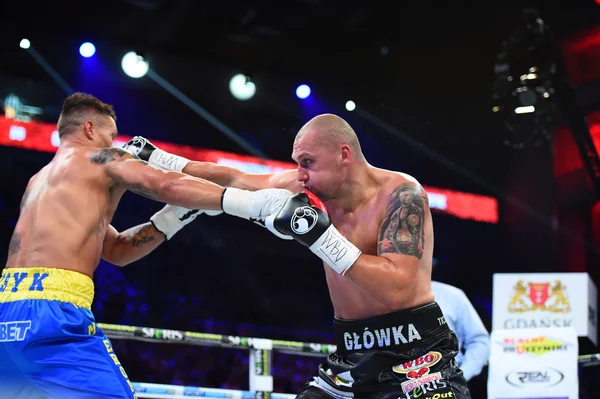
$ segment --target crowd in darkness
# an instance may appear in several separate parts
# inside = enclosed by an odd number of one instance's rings
[[[277,239],[264,229],[252,223],[225,215],[211,217],[203,215],[145,258],[123,268],[101,262],[95,274],[96,295],[93,310],[98,322],[254,337],[325,343],[333,343],[333,314],[320,261],[304,247],[294,242]],[[249,389],[248,364],[249,354],[246,350],[120,340],[113,340],[113,346],[132,381],[237,389]],[[489,330],[491,317],[491,273],[499,260],[489,255],[496,227],[439,215],[436,219],[436,273],[442,280],[463,288],[470,297]],[[11,178],[14,184],[2,186],[0,193],[0,239],[4,249],[0,248],[3,258],[18,215],[20,199],[28,179],[50,159],[52,155],[0,147],[0,173]],[[297,393],[304,383],[314,376],[321,358],[274,353],[272,367],[275,392]],[[127,192],[113,220],[113,224],[119,231],[144,222],[164,205]],[[482,257],[489,259],[486,269],[480,267]],[[485,397],[485,384],[480,381],[481,395],[476,397]],[[464,242],[471,242],[470,247],[465,251]],[[473,281],[487,281],[480,284],[469,284]]]

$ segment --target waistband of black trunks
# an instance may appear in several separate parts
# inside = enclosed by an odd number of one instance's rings
[[[424,343],[437,338],[448,330],[443,314],[436,301],[383,315],[361,320],[350,320],[334,319],[337,349],[338,353],[345,354],[360,351],[369,351],[397,349],[406,350],[423,346]]]

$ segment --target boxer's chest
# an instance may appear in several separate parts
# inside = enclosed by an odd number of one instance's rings
[[[330,216],[333,223],[340,233],[356,246],[364,253],[376,256],[379,231],[379,227],[382,221],[383,214],[379,211],[375,204],[373,204],[351,213],[333,212]]]

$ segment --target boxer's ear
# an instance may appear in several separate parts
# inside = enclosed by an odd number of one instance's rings
[[[95,125],[92,120],[86,120],[84,123],[84,133],[85,135],[89,140],[93,140],[94,138],[96,126]]]

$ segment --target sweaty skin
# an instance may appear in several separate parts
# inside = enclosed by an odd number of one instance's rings
[[[292,158],[298,163],[298,169],[269,174],[249,174],[236,169],[205,162],[189,162],[182,172],[223,185],[253,190],[268,188],[285,188],[296,193],[309,188],[324,201],[333,224],[346,238],[361,250],[362,254],[344,276],[338,274],[328,266],[324,265],[330,295],[336,317],[349,320],[362,319],[420,305],[434,299],[431,289],[431,272],[434,243],[433,223],[426,192],[414,178],[405,174],[373,167],[364,160],[358,146],[356,136],[344,136],[345,122],[337,116],[325,114],[314,118],[300,130],[294,143]]]
[[[145,256],[166,239],[149,221],[119,234],[110,223],[123,193],[128,190],[149,198],[192,209],[208,209],[219,210],[223,188],[213,183],[194,178],[180,173],[157,170],[126,151],[118,148],[104,148],[93,146],[87,141],[64,139],[53,160],[30,179],[22,199],[20,215],[10,242],[6,267],[53,267],[76,271],[91,277],[101,258],[117,265],[124,265]],[[95,116],[102,119],[107,128],[93,128],[94,135],[103,135],[104,141],[94,138],[96,142],[111,144],[116,134],[115,120],[107,116]]]

